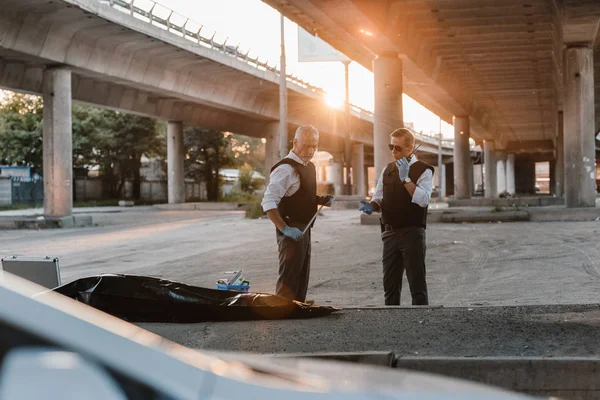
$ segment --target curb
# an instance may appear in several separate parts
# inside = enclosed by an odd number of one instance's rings
[[[37,230],[42,229],[56,229],[80,227],[93,226],[93,219],[91,215],[80,214],[63,217],[47,218],[38,219],[38,217],[17,217],[13,218],[9,217],[0,219],[0,230],[27,229],[33,229]]]
[[[532,394],[557,397],[568,399],[597,399],[600,395],[600,359],[595,358],[547,357],[525,357],[521,358],[507,357],[408,357],[398,356],[396,360],[395,368],[400,368],[431,373],[478,382],[499,387],[510,390]]]
[[[334,352],[328,353],[302,353],[280,354],[266,354],[266,356],[277,358],[308,359],[318,359],[328,361],[339,361],[387,367],[392,368],[394,367],[396,360],[395,352],[390,351],[376,351],[372,352],[358,352],[338,353]]]
[[[158,210],[175,211],[196,211],[194,210],[203,211],[239,211],[244,210],[248,205],[247,203],[221,202],[207,202],[203,203],[192,203],[170,204],[162,204],[154,205],[153,207]]]

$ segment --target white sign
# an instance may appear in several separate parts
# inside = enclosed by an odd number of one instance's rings
[[[312,62],[335,61],[350,61],[350,59],[321,39],[310,34],[299,26],[298,27],[298,62]]]

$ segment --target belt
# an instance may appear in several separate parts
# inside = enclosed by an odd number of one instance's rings
[[[383,227],[385,231],[392,231],[402,229],[402,227],[390,225],[388,224],[383,224]]]
[[[417,226],[397,226],[386,224],[382,224],[384,231],[397,231],[406,229],[411,228],[420,228]]]

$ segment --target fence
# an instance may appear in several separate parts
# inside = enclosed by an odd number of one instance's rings
[[[44,187],[42,179],[33,179],[18,177],[11,177],[11,199],[12,204],[31,204],[29,205],[43,204],[44,198]]]
[[[43,204],[43,180],[40,179],[36,180],[20,179],[17,177],[0,177],[0,205],[25,204]],[[102,179],[94,178],[80,178],[74,180],[74,201],[80,201],[101,200],[105,199],[104,183]],[[140,187],[140,200],[150,202],[159,203],[168,201],[168,186],[166,181],[142,181]],[[202,201],[207,200],[206,182],[201,182],[185,181],[185,201]],[[124,197],[131,198],[133,191],[133,182],[127,181],[124,189],[126,194]]]
[[[105,198],[104,183],[102,179],[94,178],[75,179],[75,201],[101,200]],[[168,185],[166,181],[142,181],[140,185],[140,200],[145,201],[159,203],[168,201]],[[185,181],[185,201],[201,201],[207,199],[206,186],[204,182]],[[133,194],[133,181],[126,181],[124,190],[125,192],[124,198],[131,198]]]
[[[12,183],[10,177],[0,176],[0,205],[12,205]]]

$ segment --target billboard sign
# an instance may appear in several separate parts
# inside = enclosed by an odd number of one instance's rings
[[[339,61],[351,61],[350,59],[321,39],[310,34],[299,26],[298,27],[298,62],[316,62]]]

